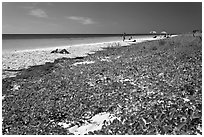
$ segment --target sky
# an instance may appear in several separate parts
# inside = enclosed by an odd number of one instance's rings
[[[124,32],[128,33],[137,34],[146,34],[153,30],[158,33],[165,31],[168,33],[184,33],[189,32],[195,29],[202,29],[202,2],[151,2],[153,3],[147,2],[76,2],[14,2],[2,2],[2,28],[3,34],[120,34]]]

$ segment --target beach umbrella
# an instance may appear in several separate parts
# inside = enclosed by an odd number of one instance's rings
[[[167,34],[167,32],[163,31],[162,30],[161,34]]]
[[[150,31],[150,34],[156,34],[156,31]]]

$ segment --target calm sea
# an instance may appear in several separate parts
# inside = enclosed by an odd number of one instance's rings
[[[79,44],[99,43],[100,42],[119,41],[123,40],[122,39],[122,34],[3,34],[2,37],[2,48],[3,52],[19,50],[36,49],[47,48],[52,47],[69,46],[73,46]],[[152,37],[152,35],[140,34],[128,34],[130,35],[126,37],[130,37],[131,36],[136,39],[139,38],[148,37]]]

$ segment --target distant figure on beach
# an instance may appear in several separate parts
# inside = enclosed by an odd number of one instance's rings
[[[123,33],[123,40],[124,42],[125,38],[126,33]]]
[[[129,39],[130,41],[132,39],[132,35]]]
[[[51,53],[58,53],[58,49],[51,51]]]
[[[59,51],[59,53],[64,54],[71,54],[65,49],[61,49],[63,50]]]
[[[66,49],[62,49],[61,51],[57,49],[52,51],[51,52],[51,53],[55,53],[66,54],[70,54]]]

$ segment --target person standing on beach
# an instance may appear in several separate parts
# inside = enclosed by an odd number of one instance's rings
[[[123,40],[124,42],[125,38],[126,33],[123,33]]]

